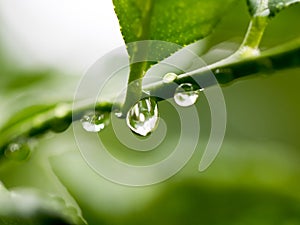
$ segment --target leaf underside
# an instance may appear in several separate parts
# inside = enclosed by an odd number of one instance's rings
[[[273,17],[276,15],[281,11],[286,8],[287,8],[292,5],[300,2],[300,0],[247,0],[247,2],[249,10],[251,16],[253,16],[257,15],[259,10],[268,10],[268,14],[265,15],[269,17]],[[263,9],[261,8],[263,5]]]

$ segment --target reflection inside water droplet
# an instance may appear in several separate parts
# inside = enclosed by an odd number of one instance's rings
[[[158,124],[159,116],[157,103],[152,99],[150,98],[146,98],[141,100],[132,107],[128,112],[126,118],[126,122],[130,129],[135,133],[142,136],[146,136],[148,135],[155,130]]]
[[[199,96],[199,92],[203,90],[203,89],[198,90],[194,90],[193,85],[188,83],[183,83],[178,86],[175,91],[174,98],[175,101],[179,106],[186,107],[193,105],[197,100]]]
[[[81,121],[82,126],[86,131],[91,132],[98,132],[105,128],[109,123],[109,114],[107,113],[94,112],[90,112],[86,114],[85,114],[80,121]]]

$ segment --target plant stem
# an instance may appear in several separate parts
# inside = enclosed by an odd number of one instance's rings
[[[246,77],[257,74],[271,74],[277,71],[289,68],[300,67],[300,38],[290,43],[267,50],[258,56],[254,56],[247,58],[236,58],[233,61],[233,57],[198,69],[190,72],[179,75],[175,82],[179,84],[186,83],[190,83],[196,86],[198,85],[196,81],[210,73],[214,73],[215,76],[219,84],[224,85],[228,85],[240,78]],[[147,91],[150,91],[153,96],[162,96],[165,98],[172,98],[175,90],[174,85],[164,84],[162,81],[155,84],[143,88]],[[205,88],[216,84],[214,83],[207,83],[201,88]]]
[[[137,62],[130,65],[130,71],[128,80],[127,85],[127,89],[125,101],[122,107],[122,114],[126,114],[129,109],[139,100],[142,95],[142,79],[150,65],[146,59],[148,54],[149,48],[148,44],[141,44],[138,42],[134,42],[133,45],[127,46],[127,49],[131,62]],[[138,33],[138,40],[142,41],[149,39],[150,14],[152,13],[153,5],[153,0],[144,0],[143,3],[144,6],[141,20],[142,22],[140,29]]]
[[[228,60],[222,60],[221,63],[217,63],[200,68],[194,71],[179,75],[175,82],[179,84],[188,82],[195,85],[199,85],[195,81],[209,73],[213,72],[218,82],[223,85],[228,85],[240,78],[261,73],[266,74],[272,74],[276,71],[291,68],[300,67],[300,38],[291,42],[275,48],[264,51],[260,55],[247,58],[242,57]],[[110,112],[112,109],[112,103],[106,102],[101,102],[96,105],[92,104],[88,104],[82,107],[73,109],[71,104],[66,104],[70,107],[64,110],[67,112],[62,115],[57,116],[56,112],[59,105],[55,105],[47,110],[40,113],[31,115],[24,120],[19,121],[11,126],[3,127],[0,131],[0,157],[2,156],[7,145],[23,137],[32,138],[37,137],[49,131],[60,132],[64,131],[73,121],[80,120],[86,111],[91,110],[95,110],[103,112]],[[173,97],[175,89],[174,85],[166,84],[161,81],[146,86],[142,88],[151,92],[151,95],[156,96],[163,96],[165,99]],[[216,84],[214,83],[210,84],[207,82],[206,87]],[[38,126],[34,122],[38,118],[39,120]]]
[[[249,57],[257,55],[260,53],[259,49],[259,45],[269,20],[268,17],[256,16],[258,17],[253,17],[249,24],[247,32],[243,41],[237,53],[238,54],[242,57]]]

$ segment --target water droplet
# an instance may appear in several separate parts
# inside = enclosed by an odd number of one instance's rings
[[[25,143],[19,142],[21,143],[16,142],[14,143],[10,143],[7,147],[4,153],[7,158],[18,161],[26,160],[29,156],[31,152],[30,148],[28,144],[29,143],[23,142]]]
[[[199,96],[199,91],[202,91],[203,89],[198,90],[194,90],[193,85],[188,83],[185,83],[181,84],[177,87],[174,95],[174,99],[176,103],[180,106],[187,107],[193,105],[197,100]]]
[[[146,136],[148,135],[155,130],[158,124],[159,118],[158,108],[157,104],[153,99],[149,98],[146,98],[141,100],[137,103],[128,111],[126,119],[126,122],[130,129],[135,133],[142,136]]]
[[[113,114],[118,118],[124,118],[124,115],[122,111],[122,106],[121,105],[118,105],[114,106],[114,107],[112,111]]]
[[[219,68],[214,71],[215,75],[221,75],[232,74],[233,73],[231,69],[229,68]]]
[[[282,2],[279,2],[276,6],[276,7],[278,10],[282,10],[285,6],[286,5]]]
[[[90,112],[86,114],[85,114],[80,121],[81,121],[82,125],[82,126],[86,131],[91,132],[98,132],[105,128],[109,123],[109,115],[108,113]]]
[[[235,76],[233,72],[230,68],[219,68],[213,71],[216,76],[217,79],[220,84],[225,84],[230,82],[235,79]]]
[[[114,115],[118,118],[122,118],[123,114],[121,111],[117,110],[114,112]]]
[[[177,74],[173,73],[168,73],[164,75],[163,80],[164,83],[170,83],[174,81],[177,77]]]

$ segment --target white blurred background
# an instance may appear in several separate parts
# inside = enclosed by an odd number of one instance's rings
[[[119,24],[114,12],[111,0],[0,0],[0,32],[4,50],[9,53],[11,58],[24,67],[48,67],[60,70],[65,73],[70,74],[80,75],[99,57],[109,51],[123,44],[122,36],[119,30]]]

